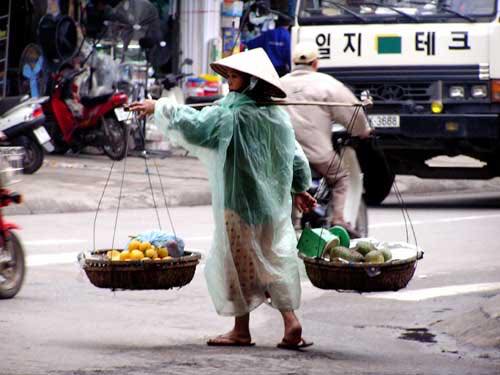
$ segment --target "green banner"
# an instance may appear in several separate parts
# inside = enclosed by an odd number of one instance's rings
[[[400,36],[377,36],[377,50],[378,54],[401,54],[402,50],[402,42]]]

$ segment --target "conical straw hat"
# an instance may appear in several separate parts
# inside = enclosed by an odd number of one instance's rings
[[[281,98],[285,98],[286,94],[282,88],[279,77],[271,61],[262,47],[235,54],[214,62],[210,65],[212,69],[223,77],[227,78],[228,72],[228,68],[251,75],[260,79],[266,83],[265,92],[271,96]]]

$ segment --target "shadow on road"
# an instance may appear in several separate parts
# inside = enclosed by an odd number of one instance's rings
[[[417,209],[427,209],[431,208],[438,209],[468,209],[491,209],[500,208],[500,193],[494,193],[482,194],[479,192],[476,194],[445,194],[426,196],[403,196],[404,205],[408,208]],[[389,196],[386,201],[380,206],[384,208],[395,208],[400,209],[402,206],[401,202],[394,196]]]

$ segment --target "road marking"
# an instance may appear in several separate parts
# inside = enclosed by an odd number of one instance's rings
[[[87,240],[77,239],[51,239],[47,240],[39,240],[27,241],[23,241],[24,246],[46,246],[53,245],[72,244],[83,243],[87,242]]]
[[[43,266],[61,264],[68,264],[77,262],[77,256],[79,252],[68,252],[64,253],[53,253],[45,254],[27,255],[27,263],[28,267]]]
[[[495,214],[491,215],[482,215],[468,216],[449,218],[436,219],[426,220],[413,220],[410,222],[414,225],[430,224],[437,223],[447,223],[464,221],[468,221],[490,219],[496,219],[500,218],[500,214]],[[405,224],[404,220],[400,220],[402,221],[384,223],[369,225],[369,228],[378,228],[391,227],[404,226]]]
[[[53,253],[30,255],[27,256],[27,266],[30,267],[46,266],[53,265],[59,265],[77,263],[77,257],[80,252],[66,252],[62,253]],[[202,258],[206,258],[207,251],[205,250],[189,248],[188,250],[191,251],[198,252],[202,254]]]
[[[493,282],[491,283],[484,283],[472,284],[456,285],[441,287],[404,291],[372,293],[366,296],[367,298],[386,299],[405,301],[420,301],[433,298],[450,296],[473,293],[484,292],[496,290],[500,290],[500,282]]]

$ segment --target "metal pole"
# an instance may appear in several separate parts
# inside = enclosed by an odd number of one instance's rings
[[[7,19],[6,38],[6,50],[4,60],[4,67],[3,88],[3,97],[5,97],[7,92],[8,67],[8,58],[9,46],[10,26],[11,4],[11,0],[9,0]]]
[[[257,102],[256,105],[267,106],[272,105],[289,106],[293,105],[314,106],[342,107],[368,107],[373,104],[370,102],[357,102],[353,103],[337,102],[329,102],[307,101],[292,101],[276,100],[278,101]],[[194,104],[187,104],[188,106],[193,107],[203,107],[211,105],[215,105],[212,103],[198,103]]]

